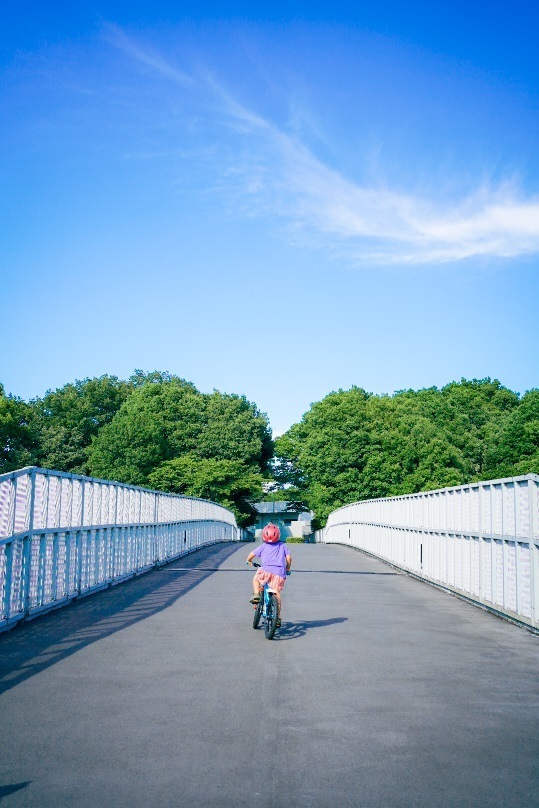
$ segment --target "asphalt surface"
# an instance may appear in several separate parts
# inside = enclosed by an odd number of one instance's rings
[[[0,636],[0,800],[2,807],[77,808],[217,807],[346,806],[516,806],[528,808],[537,804],[539,638],[349,548],[329,545],[291,545],[295,569],[284,590],[283,627],[272,642],[251,627],[250,574],[243,563],[252,545],[226,545],[210,547],[127,583],[82,600]]]

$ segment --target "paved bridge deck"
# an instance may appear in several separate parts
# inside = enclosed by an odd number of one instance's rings
[[[347,547],[293,544],[294,572],[285,589],[282,631],[271,643],[251,628],[250,575],[243,562],[252,544],[209,547],[139,578],[80,601],[0,637],[2,752],[0,762],[0,798],[4,806],[102,808],[171,806],[329,806],[532,806],[536,803],[538,637],[404,575]]]

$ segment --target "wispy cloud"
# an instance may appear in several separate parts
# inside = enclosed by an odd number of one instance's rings
[[[108,26],[106,33],[108,41],[146,69],[196,95],[198,104],[205,104],[208,117],[215,117],[219,125],[249,141],[249,148],[241,150],[241,158],[223,174],[228,177],[240,178],[242,191],[248,199],[250,211],[271,212],[301,231],[329,246],[343,250],[356,262],[414,265],[455,262],[474,257],[509,258],[539,252],[539,196],[526,197],[513,181],[496,185],[482,183],[475,189],[450,202],[410,193],[382,184],[362,185],[346,177],[320,160],[296,134],[284,130],[239,102],[211,75],[182,70],[161,54],[137,43],[120,29]]]
[[[193,84],[192,79],[189,74],[179,69],[166,59],[158,52],[148,47],[139,45],[133,38],[129,36],[118,26],[106,23],[103,27],[103,37],[110,44],[122,51],[129,57],[144,65],[151,70],[170,80],[187,85]]]

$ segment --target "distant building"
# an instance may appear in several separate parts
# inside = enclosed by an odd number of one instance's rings
[[[253,528],[256,539],[260,538],[261,532],[265,525],[271,522],[280,528],[282,541],[288,538],[308,538],[312,532],[311,523],[314,513],[295,508],[293,503],[286,501],[277,501],[273,502],[264,502],[252,503],[252,507],[256,512],[256,518]]]

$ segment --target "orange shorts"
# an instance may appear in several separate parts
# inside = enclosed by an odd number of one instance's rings
[[[272,590],[279,592],[281,592],[285,584],[286,579],[276,574],[260,569],[256,572],[255,579],[262,587],[267,583]]]

